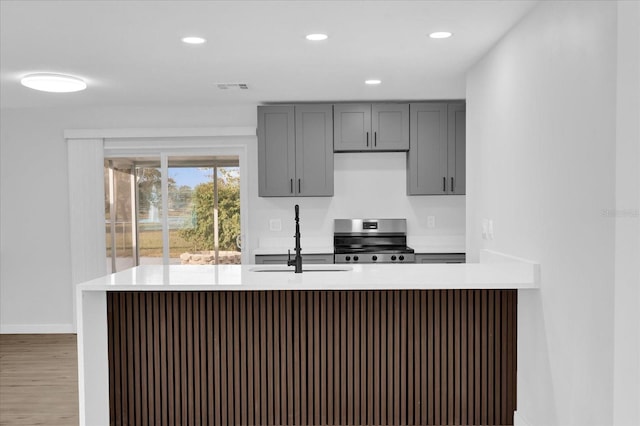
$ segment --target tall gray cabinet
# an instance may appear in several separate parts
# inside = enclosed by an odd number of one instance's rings
[[[333,196],[333,127],[332,104],[316,105],[302,104],[293,106],[258,106],[258,144],[259,196],[266,197],[301,196]]]
[[[409,104],[375,103],[373,104],[334,104],[334,150],[338,152],[361,151],[401,151],[409,149]]]
[[[456,195],[465,193],[465,104],[461,102],[434,102],[410,104],[410,147],[407,157],[407,195]]]

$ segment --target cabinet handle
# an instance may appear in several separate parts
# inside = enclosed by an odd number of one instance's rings
[[[301,193],[301,180],[299,177],[298,182],[298,193]]]
[[[451,192],[454,192],[454,177],[451,177]]]
[[[369,144],[369,132],[366,132],[366,145],[368,148]]]
[[[294,194],[293,193],[293,179],[290,179],[290,193]]]
[[[374,132],[374,146],[377,146],[377,132]]]
[[[446,192],[446,177],[443,177],[443,192]]]

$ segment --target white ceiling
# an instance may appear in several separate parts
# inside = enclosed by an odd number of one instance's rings
[[[4,108],[46,106],[205,105],[255,104],[270,102],[348,100],[401,100],[464,97],[464,72],[478,59],[537,2],[533,1],[494,0],[458,1],[188,1],[2,1],[0,8],[0,105]],[[20,76],[33,72],[69,73],[84,78],[90,86],[86,91],[68,94],[53,94],[34,91],[19,85]],[[249,83],[249,91],[221,91],[214,85],[221,82]],[[197,34],[209,40],[205,45],[193,46],[182,44],[180,37]],[[427,35],[436,30],[451,30],[455,36],[446,40],[432,40]],[[330,39],[314,44],[303,37],[312,32],[326,32]],[[363,85],[367,78],[380,78],[384,83],[375,87]]]

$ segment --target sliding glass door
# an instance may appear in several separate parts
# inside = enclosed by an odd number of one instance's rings
[[[139,158],[125,158],[109,159],[105,164],[105,210],[108,270],[112,272],[143,264],[241,264],[240,177],[239,160],[237,156],[188,156],[163,154],[159,159]]]

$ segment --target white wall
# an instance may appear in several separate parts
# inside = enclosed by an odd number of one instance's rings
[[[616,209],[613,219],[616,225],[615,262],[615,318],[614,375],[614,424],[619,425],[640,425],[640,319],[638,315],[640,309],[640,206],[640,2],[621,2],[618,11],[617,106],[616,185]]]
[[[231,107],[226,108],[188,107],[89,108],[67,109],[1,109],[0,163],[0,332],[71,332],[73,322],[69,222],[69,204],[66,143],[63,136],[64,129],[198,127],[237,126],[256,126],[255,107]]]
[[[257,118],[255,106],[230,108],[184,107],[93,108],[73,109],[2,109],[1,114],[2,127],[0,138],[1,178],[0,221],[0,332],[72,332],[73,318],[69,225],[69,203],[66,143],[63,136],[64,129],[137,128],[181,128],[231,126],[256,126]],[[263,239],[281,239],[293,243],[293,205],[298,202],[302,209],[302,235],[306,240],[323,241],[332,247],[333,218],[340,217],[376,216],[385,217],[408,217],[410,235],[419,237],[440,236],[456,236],[463,239],[465,221],[463,196],[406,197],[405,153],[335,154],[335,196],[330,198],[258,198],[257,151],[255,142],[249,146],[249,189],[249,240],[244,248],[250,251]],[[269,219],[282,219],[282,232],[269,232]],[[436,228],[426,230],[426,214],[436,216]],[[452,93],[447,98],[461,98],[461,93]]]
[[[616,92],[617,6],[615,2],[541,2],[484,57],[469,71],[467,81],[467,247],[471,259],[476,258],[480,249],[488,248],[539,261],[542,266],[541,290],[520,292],[518,322],[518,420],[533,425],[604,425],[613,423],[614,298],[615,220],[602,214],[616,207]],[[494,220],[495,239],[487,242],[481,238],[480,224],[483,218]],[[638,168],[637,155],[627,166]]]
[[[333,220],[337,218],[360,218],[364,217],[387,218],[407,218],[408,237],[409,243],[429,241],[429,237],[441,238],[452,237],[464,238],[465,214],[465,196],[406,196],[406,153],[340,153],[334,156],[334,197],[257,198],[252,206],[260,213],[252,220],[251,233],[255,245],[271,239],[287,241],[289,247],[293,248],[295,228],[293,206],[299,203],[301,211],[301,233],[306,247],[333,246]],[[269,219],[281,219],[282,231],[276,232],[269,230]],[[427,219],[429,215],[436,217],[436,227],[427,229]]]

